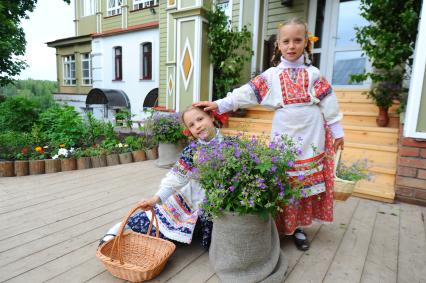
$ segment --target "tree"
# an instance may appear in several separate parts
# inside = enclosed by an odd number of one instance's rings
[[[208,38],[207,40],[210,52],[210,60],[213,65],[213,99],[217,99],[225,97],[227,93],[234,87],[240,83],[240,74],[244,67],[244,64],[250,60],[253,53],[250,44],[251,35],[246,26],[240,31],[233,29],[225,14],[218,5],[213,9],[207,12],[207,18],[209,22]]]
[[[393,99],[400,99],[404,92],[402,88],[402,83],[403,79],[408,77],[407,69],[411,67],[413,59],[412,56],[414,50],[420,13],[421,1],[415,0],[389,0],[385,1],[379,0],[361,0],[360,8],[362,17],[366,19],[370,24],[366,26],[356,28],[356,40],[360,44],[363,51],[368,57],[373,67],[373,71],[351,76],[353,80],[359,82],[369,78],[373,81],[373,86],[367,95],[374,100],[377,106],[382,107],[386,109],[391,106]]]
[[[33,11],[38,0],[14,0],[12,1],[0,1],[0,39],[1,37],[0,46],[0,86],[2,86],[13,81],[13,76],[17,75],[28,65],[22,60],[17,57],[22,56],[25,54],[26,39],[25,41],[25,34],[21,26],[21,20],[29,18],[28,13]],[[62,0],[69,4],[71,0]]]

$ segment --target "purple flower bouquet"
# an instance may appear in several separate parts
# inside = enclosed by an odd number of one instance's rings
[[[199,148],[195,161],[202,186],[207,194],[202,207],[214,217],[220,216],[223,212],[232,212],[240,214],[257,214],[266,220],[270,215],[274,216],[277,212],[282,210],[282,206],[288,202],[300,198],[300,191],[298,181],[292,181],[291,187],[286,172],[294,163],[299,151],[296,144],[291,138],[284,136],[275,139],[267,145],[262,138],[241,136],[236,138],[210,143],[208,147]]]

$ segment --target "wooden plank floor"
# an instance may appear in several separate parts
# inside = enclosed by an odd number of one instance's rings
[[[123,282],[109,274],[95,256],[98,240],[110,226],[119,221],[140,198],[150,196],[157,190],[159,182],[168,170],[156,168],[152,161],[86,170],[42,175],[0,179],[0,282]],[[347,201],[335,203],[335,222],[329,225],[316,224],[306,230],[312,242],[310,251],[300,252],[294,246],[290,238],[283,239],[280,246],[288,257],[289,265],[288,277],[285,282],[426,282],[426,226],[425,222],[426,208],[405,204],[387,204],[353,197]],[[165,270],[152,282],[220,282],[209,264],[208,255],[195,240],[191,246],[179,246],[167,264]]]

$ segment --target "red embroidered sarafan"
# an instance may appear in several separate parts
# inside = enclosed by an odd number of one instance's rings
[[[291,68],[289,69],[285,69],[279,75],[280,81],[283,100],[284,105],[290,104],[301,103],[307,103],[311,102],[311,98],[308,91],[309,82],[307,69],[301,68]]]

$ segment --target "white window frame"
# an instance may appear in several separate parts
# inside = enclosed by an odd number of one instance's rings
[[[76,79],[75,60],[75,55],[73,54],[69,55],[63,56],[63,85],[70,86],[75,86],[76,84]]]
[[[405,114],[404,136],[407,137],[426,139],[426,132],[419,132],[417,128],[419,116],[423,89],[426,88],[425,72],[426,70],[426,52],[424,52],[424,46],[426,46],[426,9],[423,4],[418,30],[419,30],[414,57],[412,75],[410,83],[407,107]],[[426,100],[426,97],[422,98]]]
[[[96,1],[94,0],[82,0],[80,1],[81,11],[81,17],[92,16],[90,15],[95,15],[96,11]]]
[[[229,21],[232,21],[233,2],[232,0],[227,0],[225,1],[220,1],[221,2],[223,3],[218,3],[219,1],[215,1],[217,2],[216,3],[225,14],[228,18]],[[256,5],[258,3],[254,4]],[[257,2],[259,1],[255,1]]]
[[[123,1],[121,0],[107,0],[107,15],[110,16],[120,15],[122,12],[122,8],[121,6]]]
[[[133,10],[138,10],[147,8],[159,5],[158,0],[134,0],[133,3]]]
[[[81,79],[82,85],[88,86],[92,85],[92,69],[91,54],[89,53],[82,53],[81,56],[81,69],[82,81]],[[84,70],[88,70],[88,72],[89,76],[87,77],[84,76]],[[86,62],[88,62],[88,69],[85,69],[83,65]],[[88,56],[88,58],[85,58],[85,56]]]

